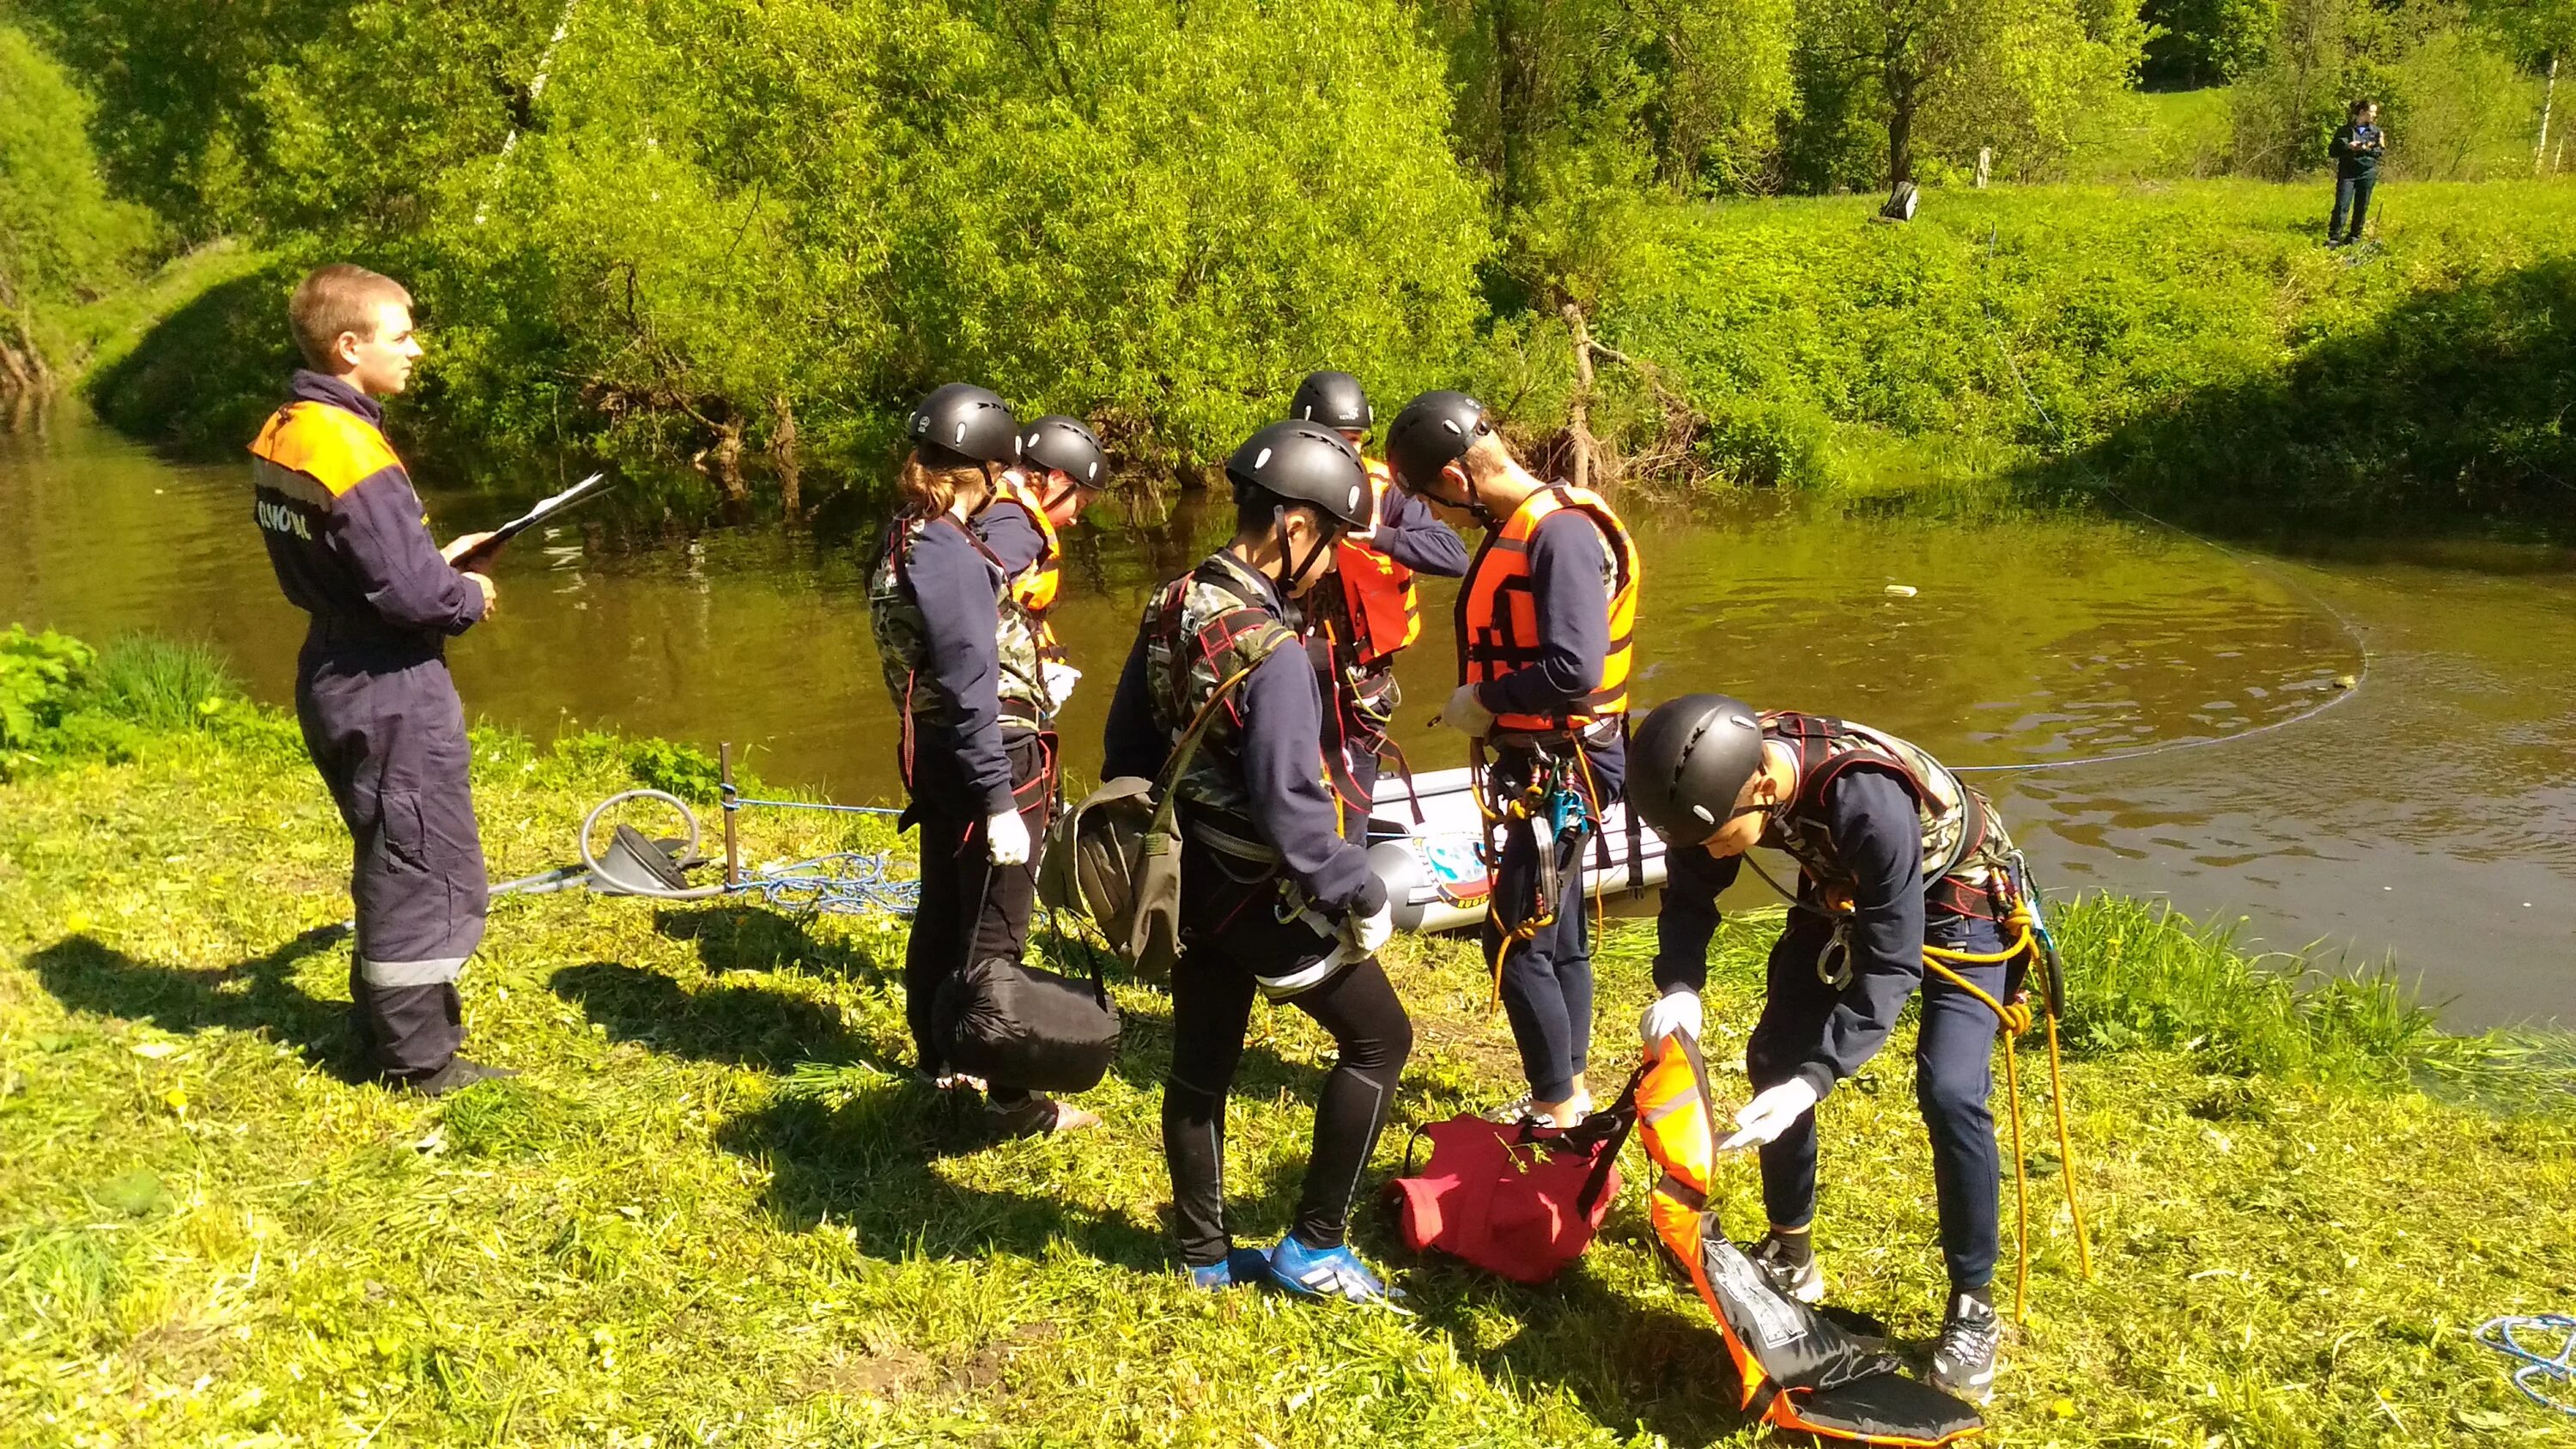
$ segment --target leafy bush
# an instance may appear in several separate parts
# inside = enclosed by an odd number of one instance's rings
[[[0,751],[23,750],[35,742],[39,734],[57,723],[98,658],[87,645],[51,630],[32,635],[20,624],[0,634]]]
[[[573,440],[703,459],[728,488],[758,449],[788,446],[874,473],[908,404],[936,381],[971,375],[1028,408],[1090,414],[1126,459],[1189,467],[1217,457],[1274,413],[1303,370],[1339,360],[1391,394],[1429,383],[1471,340],[1488,231],[1477,187],[1449,155],[1442,67],[1397,0],[1316,0],[1294,7],[1103,0],[1076,17],[1018,4],[700,0],[568,8],[552,0],[475,0],[430,10],[393,0],[329,6],[274,0],[206,13],[134,0],[29,0],[30,22],[104,86],[117,168],[192,230],[235,225],[301,259],[348,255],[404,278],[422,302],[431,347],[415,404],[467,438],[519,444]],[[239,345],[161,349],[105,386],[112,416],[186,417],[161,429],[206,439],[239,431],[187,415],[274,388],[281,268],[185,319]],[[165,88],[131,81],[181,55],[198,56]]]

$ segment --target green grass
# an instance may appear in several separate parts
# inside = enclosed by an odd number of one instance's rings
[[[2564,426],[2576,385],[2576,184],[2385,184],[2368,247],[2332,252],[2321,245],[2331,186],[2226,180],[1931,190],[1910,225],[1876,221],[1873,197],[1731,202],[1646,212],[1593,322],[1604,341],[1653,363],[1704,419],[1696,463],[1709,480],[1801,486],[1851,497],[2079,492],[2105,482],[2224,521],[2231,512],[2343,531],[2495,526],[2564,533],[2576,474],[2576,437]],[[1596,420],[1634,445],[1665,416],[1626,368],[1609,368]],[[1542,327],[1526,346],[1542,362],[1563,344]],[[1529,409],[1546,415],[1562,398],[1539,385]]]
[[[565,896],[504,900],[463,989],[474,1052],[526,1075],[433,1105],[350,1082],[341,1022],[348,947],[317,931],[345,915],[346,844],[284,718],[229,704],[189,731],[138,733],[114,762],[74,735],[0,795],[0,1444],[16,1445],[1649,1445],[1750,1444],[1708,1316],[1652,1253],[1633,1184],[1591,1253],[1552,1287],[1524,1290],[1404,1254],[1380,1209],[1362,1208],[1356,1241],[1410,1290],[1416,1317],[1184,1291],[1168,1257],[1156,1111],[1170,1018],[1156,992],[1121,983],[1129,1036],[1116,1072],[1085,1099],[1107,1123],[1073,1140],[997,1144],[905,1083],[899,923]],[[2576,1278],[2564,1207],[2576,1193],[2576,1119],[2504,1041],[2444,1038],[2388,983],[2289,983],[2177,920],[2105,900],[2062,911],[2079,1004],[2069,1028],[2077,1162],[2035,1153],[2032,1303],[1992,1413],[2000,1444],[2067,1445],[2563,1444],[2565,1426],[2523,1403],[2467,1332],[2491,1313],[2568,1308]],[[1910,1101],[1906,1027],[1891,1051],[1823,1108],[1829,1153],[1820,1241],[1837,1298],[1916,1345],[1936,1327],[1939,1289],[1926,1147]],[[558,863],[582,809],[645,772],[686,783],[688,761],[594,737],[553,752],[490,733],[476,738],[477,801],[496,878]],[[1394,1169],[1406,1128],[1508,1094],[1511,1051],[1466,951],[1407,939],[1390,956],[1421,1038],[1378,1169]],[[1287,1223],[1328,1044],[1296,1013],[1262,1009],[1237,1090],[1228,1163],[1239,1232],[1271,1238]],[[1730,924],[1711,981],[1712,1060],[1739,1058],[1775,918]],[[1648,931],[1622,923],[1604,944],[1598,1041],[1607,1077],[1647,991]],[[762,822],[753,857],[889,842],[881,826]],[[2087,1202],[2098,1274],[2081,1282],[2057,1192],[2071,1169]],[[2493,1089],[2472,1105],[2409,1084],[2445,1062]],[[1750,1176],[1733,1168],[1719,1202],[1739,1235],[1759,1222]]]

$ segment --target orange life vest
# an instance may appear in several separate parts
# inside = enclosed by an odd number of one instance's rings
[[[1042,542],[1038,559],[1008,582],[1011,595],[1032,614],[1044,615],[1056,602],[1060,579],[1061,546],[1055,526],[1035,492],[1016,471],[1005,472],[997,482],[995,502],[1016,505],[1028,514]]]
[[[1365,544],[1345,539],[1338,546],[1337,566],[1352,626],[1352,644],[1358,662],[1365,665],[1387,658],[1418,639],[1421,627],[1412,570]],[[1372,524],[1383,525],[1392,474],[1382,461],[1364,460],[1372,490]]]
[[[1028,618],[1040,658],[1061,661],[1067,658],[1048,616],[1059,594],[1062,549],[1056,528],[1036,493],[1016,470],[1009,470],[996,479],[994,505],[1013,505],[1028,513],[1042,544],[1037,559],[1005,582],[1008,595]]]
[[[1557,484],[1532,493],[1500,527],[1491,529],[1470,568],[1456,608],[1461,683],[1486,683],[1535,664],[1542,645],[1527,550],[1544,519],[1563,509],[1576,508],[1592,517],[1606,542],[1612,576],[1608,609],[1609,644],[1595,688],[1566,712],[1550,715],[1500,714],[1494,723],[1497,734],[1559,734],[1581,730],[1626,713],[1640,563],[1632,538],[1605,500],[1592,491]]]

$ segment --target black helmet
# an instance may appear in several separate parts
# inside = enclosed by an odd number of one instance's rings
[[[1293,397],[1289,412],[1291,419],[1314,422],[1339,431],[1365,431],[1373,422],[1373,412],[1363,387],[1353,375],[1339,371],[1316,371],[1306,376]]]
[[[1361,527],[1370,510],[1372,491],[1358,452],[1337,432],[1318,423],[1284,420],[1261,429],[1231,454],[1225,471],[1238,490],[1257,489],[1290,502],[1313,505],[1347,527]]]
[[[1421,492],[1438,479],[1444,466],[1462,457],[1477,438],[1491,432],[1482,405],[1462,392],[1439,390],[1421,394],[1404,407],[1390,426],[1386,440],[1387,460],[1396,483],[1410,491]]]
[[[1656,706],[1635,729],[1629,748],[1626,806],[1675,848],[1703,843],[1727,821],[1745,787],[1762,763],[1763,730],[1758,715],[1740,700],[1717,694],[1692,694]]]
[[[905,434],[916,445],[983,463],[1006,463],[1016,455],[1019,429],[1009,406],[994,392],[970,384],[952,383],[937,388],[921,401],[909,418]]]
[[[1098,489],[1106,485],[1108,472],[1105,454],[1095,434],[1080,420],[1066,415],[1046,415],[1029,424],[1019,440],[1019,456],[1041,468],[1062,471],[1080,487]]]

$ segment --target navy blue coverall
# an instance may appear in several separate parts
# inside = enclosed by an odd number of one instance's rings
[[[1495,714],[1557,715],[1575,709],[1600,683],[1610,645],[1609,612],[1613,567],[1605,538],[1590,514],[1568,507],[1542,519],[1531,536],[1528,558],[1540,645],[1535,661],[1478,686],[1477,699]],[[1555,918],[1530,939],[1512,946],[1504,959],[1500,993],[1534,1100],[1557,1103],[1571,1096],[1573,1079],[1587,1070],[1594,994],[1585,885],[1589,846],[1578,846],[1572,868],[1561,871]],[[1508,828],[1493,879],[1495,909],[1482,929],[1488,961],[1501,949],[1506,926],[1518,922],[1533,896],[1539,869],[1538,849],[1529,829]],[[1625,744],[1617,719],[1595,725],[1582,743],[1596,812],[1622,797],[1626,769]],[[1539,766],[1538,748],[1497,734],[1493,792],[1500,797],[1518,790]]]
[[[290,398],[254,442],[254,518],[287,599],[311,617],[295,680],[297,711],[308,750],[352,836],[356,947],[351,971],[352,1019],[374,1069],[389,1081],[418,1082],[435,1074],[454,1057],[463,1035],[456,981],[484,931],[488,885],[468,781],[469,746],[461,706],[444,660],[444,643],[482,619],[486,603],[478,586],[440,556],[408,473],[382,434],[378,402],[332,377],[299,369],[289,383]]]
[[[1047,786],[1048,742],[1023,715],[1005,712],[999,691],[1002,570],[959,521],[942,515],[917,531],[902,575],[922,614],[928,645],[918,682],[945,706],[938,719],[919,722],[911,759],[909,820],[919,826],[922,896],[908,941],[905,971],[908,1019],[922,1071],[935,1075],[946,1069],[932,1021],[939,986],[970,963],[997,956],[1017,962],[1025,944],[1035,897],[1036,846],[1048,827],[1053,797]],[[988,820],[1016,806],[1030,835],[1031,860],[1012,867],[990,859]],[[993,1082],[987,1097],[999,1105],[1026,1100],[1024,1089]],[[1025,517],[1013,509],[989,511]]]
[[[1923,970],[1923,944],[1990,955],[2004,945],[1996,922],[1943,909],[1926,913],[1923,827],[1914,798],[1898,774],[1858,764],[1826,784],[1820,807],[1855,906],[1846,930],[1851,978],[1837,990],[1818,971],[1838,923],[1813,909],[1794,909],[1769,958],[1765,1007],[1747,1046],[1747,1073],[1756,1092],[1801,1077],[1823,1098],[1880,1052],[1906,1000],[1919,989],[1923,999],[1916,1057],[1916,1096],[1932,1144],[1943,1256],[1955,1292],[1986,1288],[1997,1257],[2000,1163],[1989,1099],[1997,1019],[1978,999]],[[1707,947],[1720,921],[1716,897],[1737,878],[1743,861],[1691,849],[1670,852],[1652,976],[1662,992],[1703,989]],[[1809,1226],[1816,1212],[1818,1143],[1812,1111],[1759,1151],[1766,1209],[1772,1225],[1793,1229]],[[1953,968],[1999,1001],[2004,996],[2006,966],[1996,963]],[[1817,883],[1801,877],[1800,899],[1813,902]]]
[[[1325,699],[1304,651],[1284,645],[1261,662],[1227,701],[1239,729],[1212,757],[1240,775],[1255,832],[1283,858],[1274,871],[1219,854],[1191,826],[1198,813],[1184,801],[1180,954],[1172,978],[1174,1046],[1162,1117],[1180,1256],[1191,1268],[1223,1262],[1231,1243],[1223,1217],[1224,1106],[1242,1054],[1260,978],[1284,978],[1323,960],[1336,943],[1300,918],[1278,919],[1280,874],[1302,887],[1313,912],[1332,922],[1381,910],[1388,900],[1362,849],[1341,834],[1333,796],[1321,777]],[[1340,1247],[1364,1169],[1384,1126],[1412,1039],[1409,1020],[1377,961],[1370,957],[1286,998],[1331,1034],[1338,1054],[1317,1103],[1313,1142],[1292,1231],[1311,1248]],[[1104,778],[1159,775],[1176,740],[1155,722],[1150,701],[1146,641],[1141,634],[1117,681],[1104,738]],[[1285,613],[1265,579],[1257,603],[1276,617]]]

